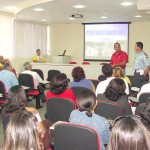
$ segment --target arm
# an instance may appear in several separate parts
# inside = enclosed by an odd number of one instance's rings
[[[144,76],[147,76],[148,72],[149,74],[150,66],[147,66],[144,72]]]
[[[122,62],[111,66],[113,67],[113,68],[121,66],[126,64],[128,62],[124,61]]]

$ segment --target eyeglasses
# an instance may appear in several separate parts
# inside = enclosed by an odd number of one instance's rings
[[[130,115],[126,116],[121,116],[115,119],[113,123],[113,127],[116,123],[117,122],[122,119],[127,118],[134,118],[140,120],[141,120],[141,117],[137,115]]]

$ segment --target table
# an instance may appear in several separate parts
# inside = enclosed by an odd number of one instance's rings
[[[83,67],[87,79],[97,79],[100,74],[102,74],[102,73],[101,69],[102,65],[90,65],[74,64],[60,64],[44,63],[32,63],[32,68],[35,69],[40,69],[42,70],[44,74],[44,78],[46,79],[48,75],[48,71],[51,70],[59,70],[61,72],[66,74],[68,78],[72,81],[73,79],[71,74],[74,67],[80,66]],[[134,72],[133,68],[129,67],[127,68],[126,69],[126,74],[129,75],[133,75],[134,73]]]

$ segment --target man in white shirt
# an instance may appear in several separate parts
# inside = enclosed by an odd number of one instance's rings
[[[137,95],[137,99],[139,99],[140,95],[144,93],[150,93],[150,83],[148,83],[142,86],[140,91]]]
[[[104,64],[102,67],[102,71],[106,78],[106,80],[100,82],[97,87],[96,90],[96,96],[99,94],[103,94],[105,91],[111,80],[115,78],[114,76],[113,78],[113,70],[112,66],[108,64]],[[129,94],[129,90],[128,83],[123,79],[125,83],[126,87],[125,93],[128,95]]]
[[[32,64],[31,66],[30,62],[25,62],[23,66],[24,66],[24,70],[26,70],[21,73],[24,74],[28,74],[32,75],[34,82],[34,88],[37,89],[37,85],[38,86],[40,82],[41,84],[43,80],[41,78],[36,72],[32,71]],[[46,100],[44,92],[42,92],[44,93],[40,95],[40,97],[42,101],[43,102],[47,101]]]
[[[96,90],[96,96],[99,94],[103,94],[105,91],[109,83],[113,78],[114,80],[114,77],[112,77],[113,73],[113,69],[111,65],[107,64],[104,64],[102,67],[102,72],[106,78],[106,80],[100,82],[97,87]]]

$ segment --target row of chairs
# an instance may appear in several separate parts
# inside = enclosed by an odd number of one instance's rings
[[[83,65],[90,65],[90,62],[86,61],[82,62]],[[78,63],[74,61],[70,61],[72,62],[69,62],[69,64],[76,64]],[[100,65],[103,65],[107,63],[101,62]]]

